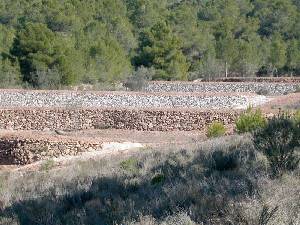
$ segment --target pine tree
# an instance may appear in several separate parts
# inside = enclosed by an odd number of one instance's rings
[[[180,39],[172,33],[171,28],[164,22],[159,22],[152,27],[143,34],[141,40],[141,47],[140,45],[141,52],[140,56],[137,62],[138,65],[143,65],[147,67],[153,67],[159,71],[159,72],[155,78],[157,79],[172,80],[179,80],[177,79],[186,80],[187,78],[187,74],[189,66],[186,60],[186,58],[183,54],[181,49],[182,45]]]

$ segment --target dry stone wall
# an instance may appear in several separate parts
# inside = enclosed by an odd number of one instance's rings
[[[225,124],[232,124],[239,114],[239,111],[207,110],[187,110],[139,109],[45,109],[41,108],[35,109],[29,108],[27,109],[0,109],[0,129],[25,130],[72,130],[95,129],[104,129],[109,128],[131,130],[156,131],[167,131],[182,130],[186,131],[197,130],[201,130],[214,121],[220,121]]]
[[[299,83],[300,85],[300,77],[229,77],[227,78],[218,78],[213,80],[216,82],[259,82],[284,83]]]
[[[289,82],[287,83],[275,82],[218,82],[149,82],[145,87],[145,91],[150,92],[213,92],[217,93],[221,92],[256,93],[263,93],[269,95],[281,95],[294,92],[298,90],[300,86],[300,82]]]
[[[0,129],[13,130],[21,131],[26,130],[50,131],[55,130],[59,134],[66,130],[99,129],[105,129],[109,128],[129,130],[156,131],[168,131],[183,130],[187,131],[194,130],[202,130],[209,124],[214,121],[222,121],[225,125],[232,124],[238,116],[239,111],[221,111],[217,110],[211,111],[187,110],[132,109],[61,109],[28,108],[26,109],[0,109]],[[25,165],[36,161],[63,156],[74,156],[79,155],[84,152],[97,151],[102,149],[101,143],[95,143],[73,140],[66,136],[61,136],[65,139],[51,139],[43,137],[35,138],[22,137],[23,136],[4,136],[0,137],[0,164],[10,164]]]
[[[203,130],[206,126],[214,121],[220,121],[226,125],[231,124],[235,121],[242,109],[250,105],[255,105],[267,102],[267,98],[263,96],[244,94],[239,95],[235,94],[167,93],[142,93],[120,92],[86,92],[64,91],[36,91],[14,90],[0,90],[0,129],[13,130],[18,134],[22,131],[34,132],[31,130],[43,131],[36,134],[54,131],[59,134],[64,131],[70,130],[103,129],[107,128],[129,130],[154,131],[180,131]],[[65,138],[29,137],[2,135],[0,139],[0,164],[13,164],[24,165],[40,160],[63,156],[75,156],[84,152],[101,150],[103,143],[73,140],[66,136]]]
[[[32,163],[36,161],[47,159],[55,157],[68,156],[76,156],[84,152],[88,152],[95,151],[101,149],[101,143],[86,143],[81,141],[63,140],[36,139],[27,137],[7,136],[0,138],[0,165],[7,164],[12,164],[23,165]]]

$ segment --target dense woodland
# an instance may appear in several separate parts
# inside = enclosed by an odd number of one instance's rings
[[[20,85],[37,88],[51,86],[57,87],[82,83],[94,84],[100,82],[113,83],[126,80],[129,76],[142,76],[156,80],[187,80],[228,76],[280,76],[285,75],[294,76],[300,74],[300,0],[295,0],[0,0],[0,86],[16,86]]]

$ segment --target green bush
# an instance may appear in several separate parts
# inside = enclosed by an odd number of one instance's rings
[[[232,170],[238,168],[238,161],[234,154],[230,153],[226,153],[222,151],[214,151],[212,155],[212,164],[213,162],[212,168],[216,170],[221,171]]]
[[[208,128],[207,132],[207,136],[211,138],[212,137],[218,137],[222,136],[226,133],[226,129],[224,125],[225,124],[223,124],[219,122],[213,122]]]
[[[142,66],[138,68],[137,71],[133,72],[133,74],[128,78],[124,84],[125,87],[128,88],[133,91],[142,91],[145,86],[147,82],[148,81],[152,79],[152,78],[155,74],[155,69],[153,68],[147,68]]]
[[[245,168],[247,164],[252,166],[252,164],[256,159],[256,155],[254,150],[252,147],[248,146],[244,148],[240,146],[233,146],[227,150],[221,149],[216,150],[209,155],[207,162],[208,167],[214,170],[221,171],[226,171],[233,170],[241,168]]]
[[[55,161],[53,159],[49,159],[47,160],[42,164],[40,168],[42,171],[46,171],[47,172],[52,169],[55,165]]]
[[[255,92],[257,93],[255,94],[267,96],[270,95],[270,91],[266,88],[262,88],[264,87],[261,88]]]
[[[37,87],[41,89],[60,89],[62,86],[62,77],[59,71],[55,68],[46,70],[36,71],[31,75],[37,78],[36,79]]]
[[[20,72],[17,66],[18,66],[18,64],[16,65],[12,63],[7,59],[3,60],[0,59],[0,86],[1,88],[16,87],[20,85],[21,83],[21,77]]]
[[[238,133],[242,133],[251,132],[256,130],[265,126],[267,121],[266,120],[261,111],[257,109],[258,110],[253,111],[250,107],[247,111],[238,118],[235,124],[236,125],[236,129]]]
[[[153,185],[157,185],[163,183],[165,181],[166,177],[162,174],[156,174],[151,180],[151,184]]]
[[[296,111],[294,115],[294,119],[297,125],[298,124],[300,127],[300,110]]]
[[[285,115],[280,115],[271,119],[264,128],[256,131],[253,135],[253,139],[255,148],[259,151],[263,152],[269,160],[270,164],[272,170],[274,175],[281,175],[283,172],[293,170],[297,168],[299,163],[300,139],[300,128],[296,125],[292,119]]]
[[[138,163],[137,159],[133,158],[128,158],[130,159],[125,160],[120,163],[121,168],[126,171],[132,173],[136,173],[138,170]]]

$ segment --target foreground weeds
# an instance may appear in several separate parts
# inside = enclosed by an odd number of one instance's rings
[[[300,205],[300,187],[299,168],[276,179],[270,177],[269,173],[270,167],[267,158],[255,149],[249,135],[217,138],[206,142],[193,149],[183,149],[163,151],[156,149],[130,155],[126,158],[117,156],[98,160],[81,161],[64,168],[59,169],[27,173],[15,172],[8,175],[0,199],[3,206],[0,218],[0,224],[60,225],[64,224],[145,225],[239,225],[296,225],[300,223],[299,217]]]

